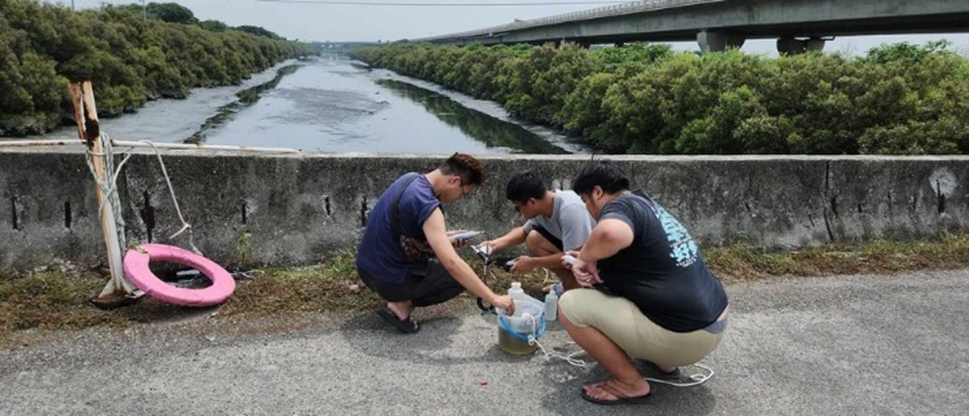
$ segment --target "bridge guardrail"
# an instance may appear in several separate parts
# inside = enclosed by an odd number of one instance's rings
[[[589,20],[636,13],[689,6],[700,4],[721,2],[727,0],[643,0],[641,1],[631,2],[607,6],[581,11],[549,16],[536,19],[517,21],[507,24],[469,31],[418,39],[414,40],[430,42],[447,39],[480,38],[493,37],[495,33],[501,33],[516,30],[521,30],[541,26],[584,20]]]

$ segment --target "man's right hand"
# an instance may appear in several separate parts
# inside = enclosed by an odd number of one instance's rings
[[[489,303],[493,306],[505,310],[508,315],[513,315],[515,310],[515,306],[512,298],[508,295],[496,295]]]
[[[488,240],[480,243],[477,247],[478,249],[484,251],[488,256],[492,255],[499,249],[496,241],[492,240]]]

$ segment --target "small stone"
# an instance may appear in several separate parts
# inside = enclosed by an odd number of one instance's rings
[[[349,286],[349,290],[354,293],[359,292],[360,289],[358,284],[352,284]]]

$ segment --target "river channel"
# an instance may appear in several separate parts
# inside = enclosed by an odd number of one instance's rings
[[[309,152],[354,153],[448,154],[456,151],[478,154],[530,153],[543,154],[588,153],[587,149],[571,142],[567,137],[553,130],[520,122],[511,117],[496,103],[474,99],[425,82],[380,69],[369,69],[363,64],[341,56],[325,56],[305,61],[290,61],[255,75],[240,86],[197,89],[186,100],[159,100],[151,102],[134,113],[102,121],[102,129],[114,139],[291,148]],[[76,128],[66,127],[36,138],[54,139],[77,138]]]

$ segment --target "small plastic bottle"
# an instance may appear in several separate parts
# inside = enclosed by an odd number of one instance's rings
[[[545,297],[544,308],[544,313],[546,321],[555,321],[557,318],[557,309],[558,297],[555,290],[551,290]]]
[[[508,295],[512,298],[513,301],[519,301],[525,298],[525,293],[521,286],[521,282],[512,282],[511,287],[508,291]],[[512,316],[520,317],[522,312],[520,308],[516,307],[515,314]]]
[[[521,286],[521,282],[512,282],[509,290],[508,291],[508,295],[514,299],[519,299],[523,297],[524,291]]]

